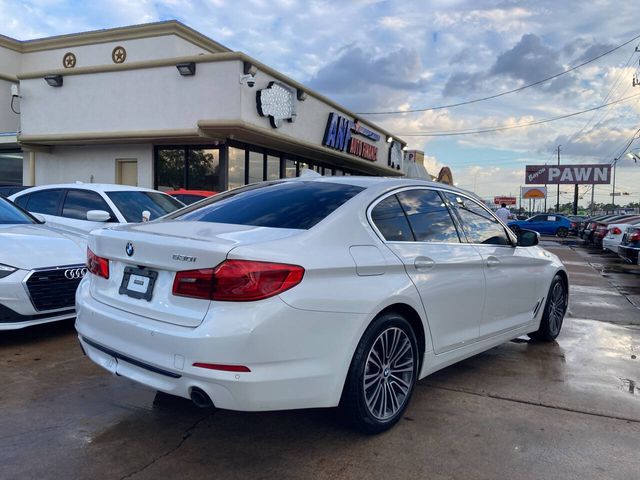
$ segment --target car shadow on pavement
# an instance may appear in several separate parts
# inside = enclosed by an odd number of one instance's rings
[[[7,347],[25,345],[45,341],[55,337],[59,337],[67,335],[76,335],[74,325],[75,319],[70,319],[59,321],[13,330],[4,330],[0,336],[0,348]]]

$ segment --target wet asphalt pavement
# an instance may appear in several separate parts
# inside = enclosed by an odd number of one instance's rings
[[[640,292],[637,266],[624,273],[613,256],[550,242],[544,243],[567,264],[572,286],[569,313],[557,342],[546,344],[529,343],[524,336],[420,380],[404,419],[391,431],[375,437],[362,436],[344,428],[334,410],[313,410],[251,414],[197,409],[189,401],[162,396],[120,377],[113,377],[82,356],[71,321],[0,334],[0,479],[145,479],[168,478],[192,479],[261,478],[508,479],[640,479],[640,310],[633,303]]]

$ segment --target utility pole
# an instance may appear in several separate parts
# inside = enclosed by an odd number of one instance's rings
[[[559,213],[560,191],[559,193],[560,185],[558,182],[557,189],[557,196],[556,209],[556,213]],[[559,167],[560,165],[560,149],[561,145],[558,145],[557,150],[557,163]]]
[[[578,201],[579,189],[578,184],[575,184],[574,187],[574,195],[573,214],[576,215],[577,215],[578,207]]]
[[[615,190],[615,186],[616,170],[616,166],[618,159],[619,158],[614,158],[613,169],[612,190],[612,202],[613,212],[615,215],[615,195],[616,197]]]
[[[544,207],[544,212],[542,213],[547,213],[547,185],[545,182],[545,190]],[[545,162],[545,166],[547,165]]]

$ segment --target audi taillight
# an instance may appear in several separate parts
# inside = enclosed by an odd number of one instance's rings
[[[87,247],[87,267],[88,271],[95,275],[108,279],[109,277],[109,263],[108,259],[98,256]]]
[[[268,298],[281,293],[293,287],[301,282],[304,275],[304,268],[296,265],[254,261],[238,260],[226,260],[214,268],[182,271],[176,273],[172,290],[174,295],[196,298],[224,301],[254,301]]]
[[[617,227],[613,227],[610,231],[610,233],[614,235],[618,235],[622,233],[621,229]]]

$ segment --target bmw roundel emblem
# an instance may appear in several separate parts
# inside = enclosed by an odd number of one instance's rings
[[[127,242],[125,250],[127,255],[130,257],[134,254],[134,248],[132,242]]]

